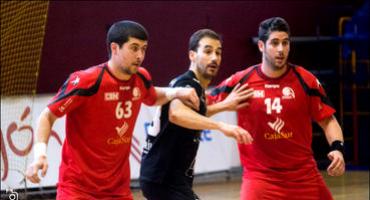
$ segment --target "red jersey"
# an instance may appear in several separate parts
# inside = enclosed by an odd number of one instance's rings
[[[132,75],[130,79],[126,81],[117,80],[108,69],[107,62],[78,72],[72,73],[48,106],[52,113],[59,117],[66,115],[66,135],[62,150],[62,159],[59,172],[58,193],[68,195],[63,197],[70,198],[69,194],[78,195],[87,199],[100,199],[107,198],[132,199],[130,188],[130,172],[129,159],[132,134],[142,101],[149,105],[155,104],[156,95],[149,73],[143,68],[139,67],[137,74]]]
[[[238,124],[249,132],[254,139],[253,143],[250,145],[239,144],[239,149],[241,162],[244,168],[244,175],[246,178],[267,180],[272,181],[291,180],[293,181],[306,180],[316,176],[320,176],[313,156],[313,152],[311,148],[312,136],[312,120],[319,121],[332,115],[335,111],[330,104],[323,88],[316,77],[302,67],[298,66],[289,65],[288,70],[281,77],[275,78],[270,78],[264,75],[261,70],[261,65],[257,65],[238,72],[223,82],[213,90],[208,99],[212,102],[219,101],[226,97],[238,83],[247,84],[254,89],[254,96],[249,100],[250,106],[238,110]]]

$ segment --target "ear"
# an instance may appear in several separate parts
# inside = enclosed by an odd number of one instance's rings
[[[263,53],[263,51],[265,47],[264,42],[262,40],[258,40],[258,47],[260,52]]]
[[[110,44],[111,52],[112,55],[116,54],[119,48],[119,45],[117,43],[113,42]]]
[[[192,50],[190,50],[189,53],[189,59],[192,63],[194,61],[196,56],[196,52]]]

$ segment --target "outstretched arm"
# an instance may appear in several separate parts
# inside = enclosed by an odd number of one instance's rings
[[[197,95],[196,91],[192,88],[179,87],[175,88],[165,87],[155,87],[155,88],[157,95],[157,99],[155,103],[155,105],[163,105],[167,103],[175,98],[180,99],[184,104],[193,108],[196,110],[199,110],[199,105],[200,105],[198,96]]]
[[[328,154],[328,158],[332,161],[328,168],[327,169],[329,175],[334,176],[338,176],[342,175],[345,171],[345,164],[344,157],[342,152],[343,138],[343,134],[340,126],[338,122],[334,116],[332,116],[319,121],[318,123],[324,131],[325,133],[326,138],[328,142],[331,146],[331,150]]]
[[[169,114],[169,120],[173,123],[180,126],[191,129],[201,130],[206,129],[218,130],[222,132],[229,137],[233,137],[240,143],[250,144],[253,140],[249,133],[245,130],[238,126],[216,121],[207,117],[201,115],[185,105],[179,100],[175,99],[170,103]]]
[[[40,178],[38,176],[38,170],[42,170],[41,176],[42,174],[43,178],[46,174],[48,168],[48,164],[46,154],[46,149],[47,145],[50,135],[52,127],[54,123],[57,118],[48,108],[45,108],[40,115],[36,131],[37,135],[37,141],[34,146],[34,159],[33,163],[29,166],[26,172],[26,176],[30,181],[34,183],[38,183],[40,182]]]
[[[240,84],[237,84],[229,95],[222,101],[212,105],[208,105],[207,108],[207,116],[211,116],[219,112],[228,111],[235,111],[241,108],[249,105],[250,104],[246,101],[253,96],[253,90],[252,88],[248,88],[248,84],[243,84],[245,85],[240,86]]]

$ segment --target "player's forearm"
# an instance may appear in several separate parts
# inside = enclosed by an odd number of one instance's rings
[[[38,124],[36,129],[37,137],[37,142],[39,143],[43,143],[47,144],[51,133],[52,127],[54,123],[57,118],[54,114],[52,114],[48,108],[45,108],[40,115],[38,120]]]
[[[208,117],[218,113],[220,112],[227,111],[228,109],[223,102],[220,102],[215,104],[209,105],[207,107],[207,114],[206,114]]]
[[[249,104],[247,100],[252,97],[254,93],[253,88],[247,88],[248,84],[244,84],[244,85],[240,87],[240,84],[237,84],[228,96],[222,100],[222,101],[215,104],[209,105],[207,108],[207,116],[210,116],[219,112],[226,111],[235,111],[239,109],[249,105]]]
[[[155,103],[155,105],[163,105],[167,103],[173,99],[178,97],[178,92],[179,88],[163,87],[155,87],[155,88],[157,95],[157,99]]]
[[[156,105],[162,105],[166,104],[169,100],[167,96],[166,97],[166,92],[168,88],[159,87],[155,87],[156,95],[157,93],[157,98],[155,104]]]
[[[37,127],[36,129],[37,137],[36,141],[34,145],[34,161],[36,162],[40,160],[41,159],[46,159],[46,153],[47,145],[51,132],[51,131],[53,124],[57,118],[54,114],[52,114],[48,108],[45,108],[40,115],[38,121]]]
[[[343,142],[343,135],[342,130],[338,122],[334,116],[331,116],[317,123],[320,125],[324,132],[327,140],[330,146],[333,143],[331,142],[338,140]]]
[[[171,102],[171,103],[169,111],[169,121],[179,126],[190,129],[198,130],[209,129],[211,130],[216,129],[220,129],[220,122],[217,122],[211,119],[201,115],[190,108],[181,103],[179,100],[175,100]]]

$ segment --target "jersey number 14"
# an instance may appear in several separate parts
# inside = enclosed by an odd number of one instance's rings
[[[276,113],[281,113],[282,107],[280,98],[277,97],[272,100],[272,98],[266,98],[264,101],[264,102],[266,106],[266,113],[268,114],[272,114],[273,109]]]

